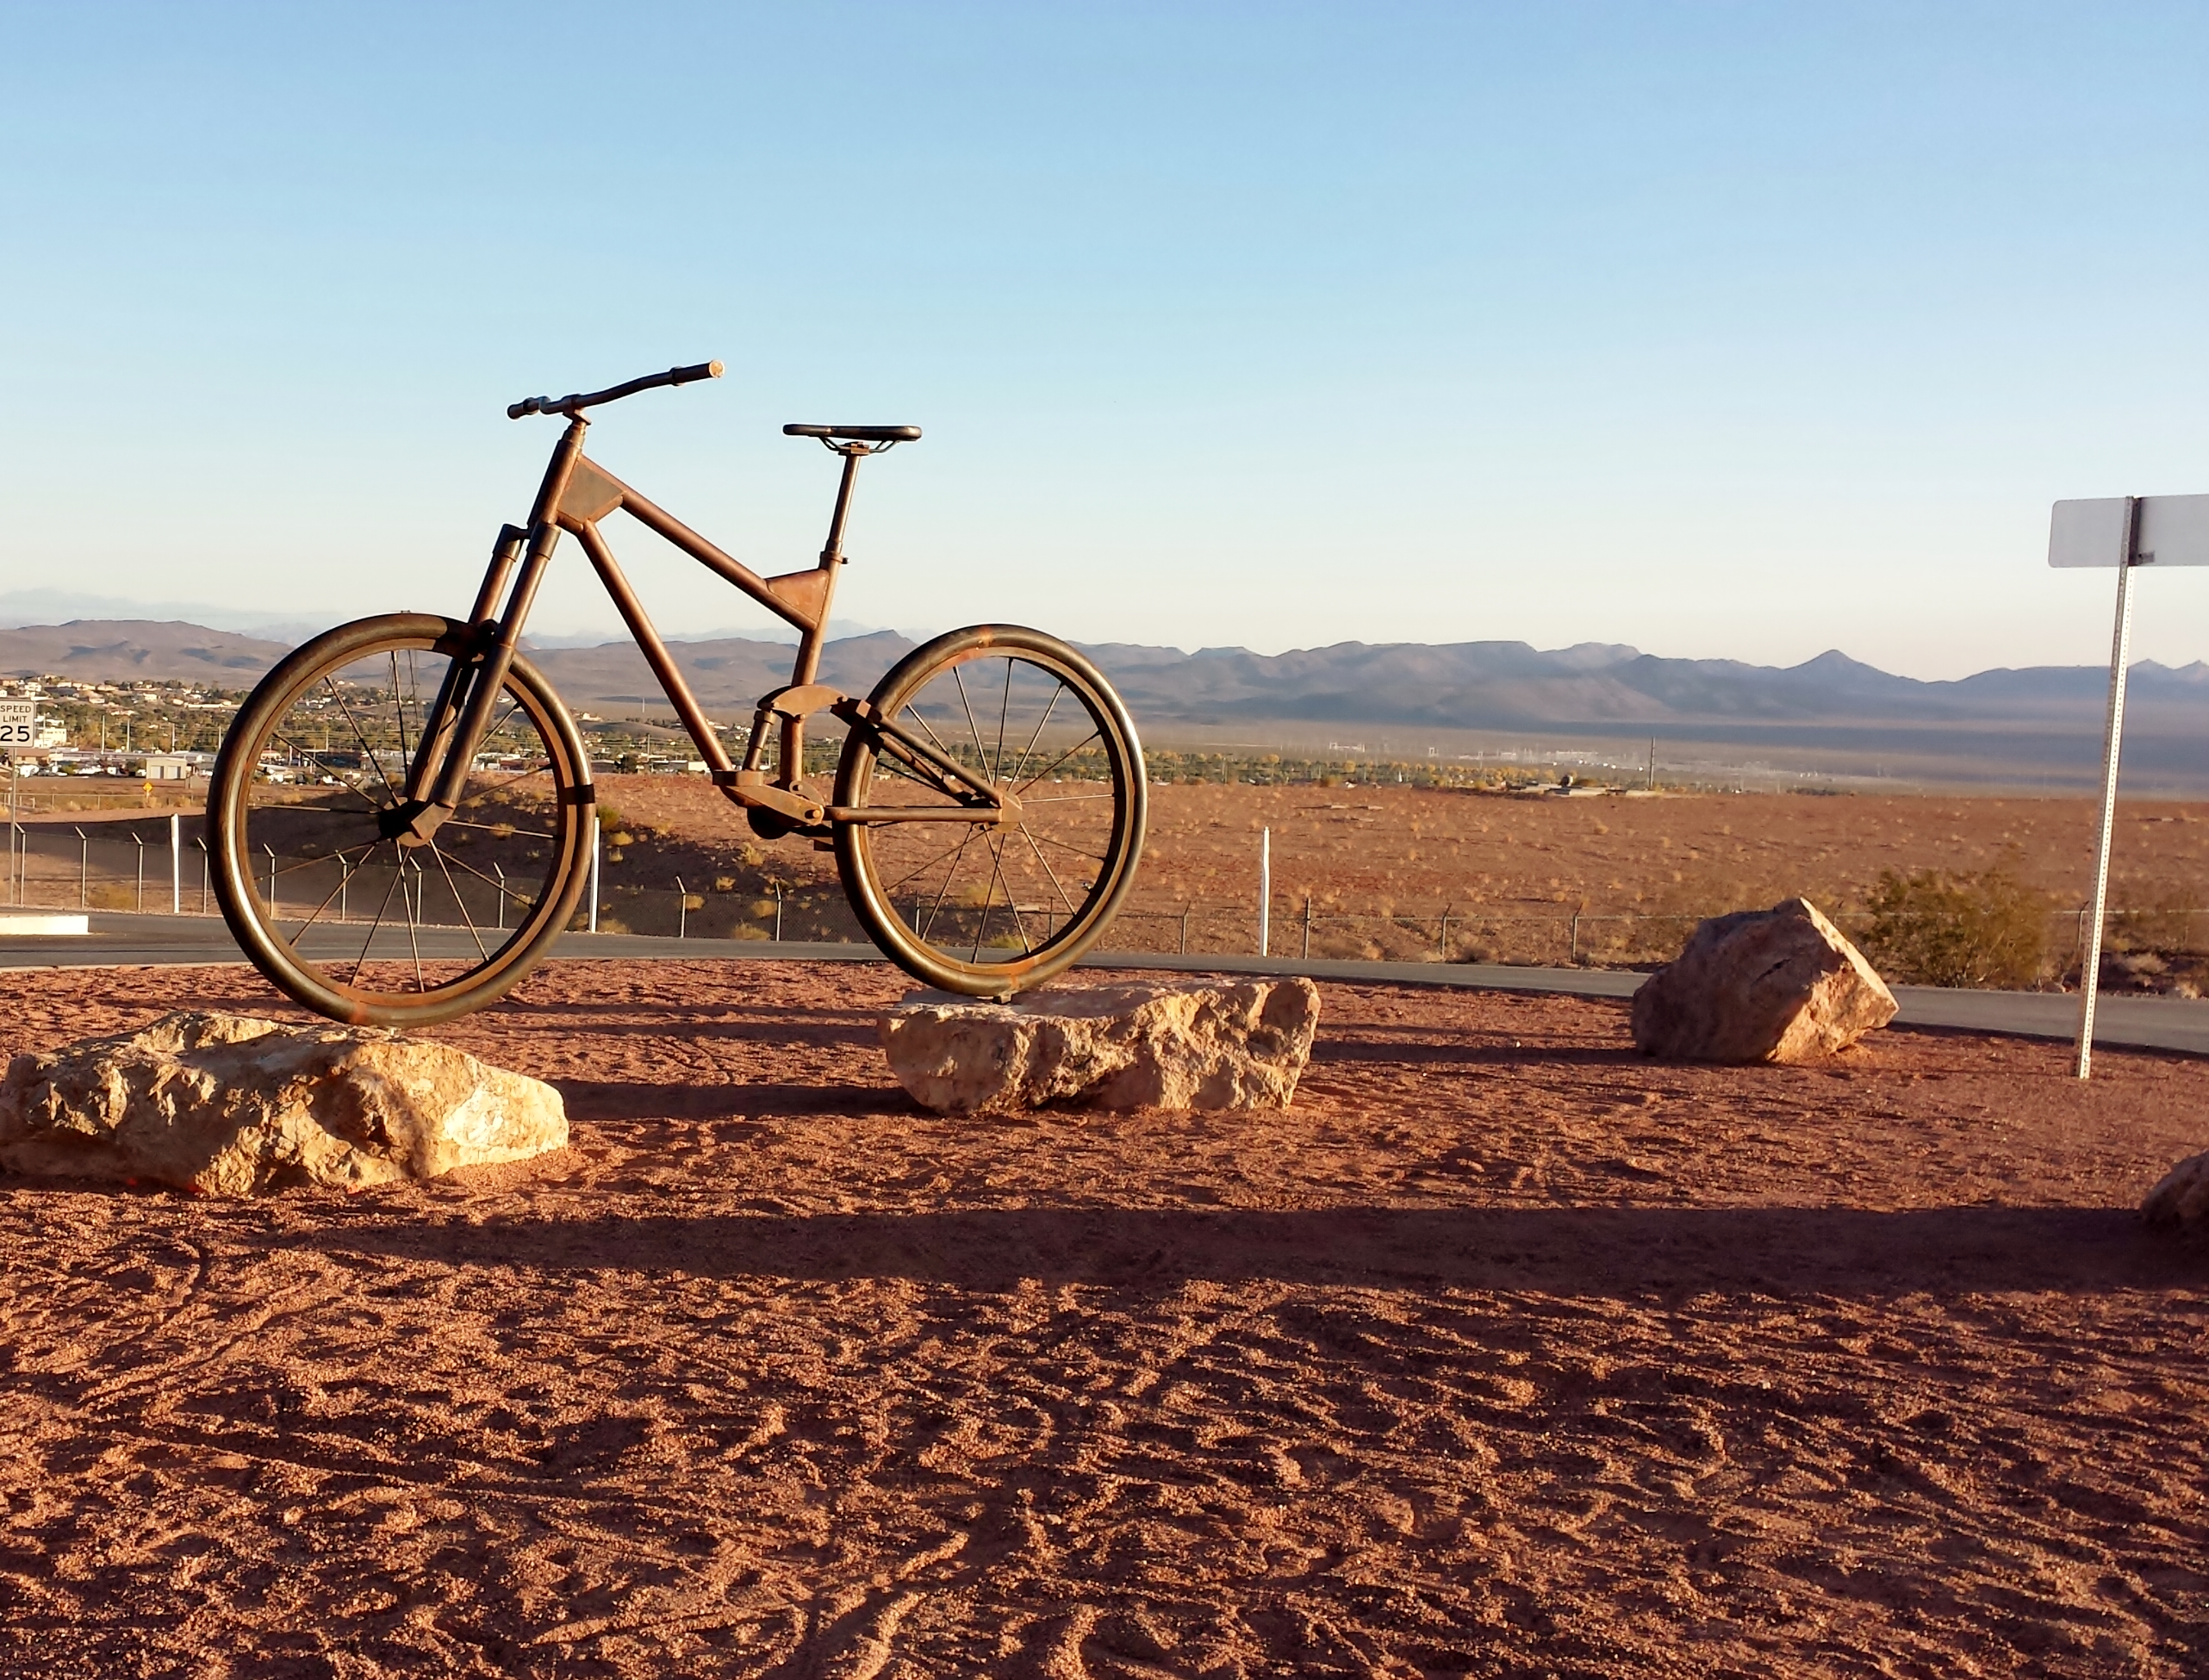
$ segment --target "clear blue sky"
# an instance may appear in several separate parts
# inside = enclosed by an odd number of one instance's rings
[[[728,378],[607,410],[592,452],[765,570],[802,565],[818,545],[832,464],[776,430],[787,419],[917,421],[929,436],[866,469],[839,612],[899,627],[1011,618],[1085,639],[1279,649],[1346,640],[1620,640],[1659,652],[1790,663],[1830,646],[1913,675],[2106,657],[2109,576],[2044,569],[2047,504],[2060,495],[2209,490],[2209,9],[2195,5],[1136,5],[576,6],[0,4],[0,589],[45,585],[320,616],[464,605],[493,530],[522,513],[553,424],[507,422],[506,401],[719,356]],[[2209,572],[2157,576],[2142,594],[2141,650],[2173,662],[2209,654]],[[632,546],[671,633],[757,621],[748,604]],[[544,629],[613,622],[576,562],[546,600]]]

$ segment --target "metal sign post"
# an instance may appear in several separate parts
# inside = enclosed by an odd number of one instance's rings
[[[23,751],[36,745],[37,721],[35,700],[0,699],[0,748],[6,750],[9,775],[8,832],[8,887],[9,905],[21,905],[27,868],[18,849],[23,843],[18,824],[18,787]]]
[[[2053,569],[2113,566],[2119,573],[2109,694],[2106,716],[2102,782],[2090,917],[2081,955],[2081,1007],[2075,1072],[2081,1080],[2089,1077],[2119,762],[2131,632],[2132,572],[2139,567],[2209,566],[2209,495],[2125,497],[2058,501],[2052,509],[2049,563]]]

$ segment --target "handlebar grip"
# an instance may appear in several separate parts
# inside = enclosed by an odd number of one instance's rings
[[[703,379],[722,377],[725,366],[719,359],[705,363],[669,370],[669,383],[677,386]]]
[[[542,412],[548,399],[542,397],[535,397],[511,404],[507,408],[506,413],[510,420],[517,420]]]

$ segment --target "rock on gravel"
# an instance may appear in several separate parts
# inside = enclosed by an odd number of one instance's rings
[[[1161,983],[1057,990],[999,1005],[928,991],[911,994],[880,1018],[879,1028],[891,1067],[906,1091],[924,1106],[946,1114],[1017,1111],[1049,1104],[1085,1104],[1110,1110],[1287,1108],[1309,1058],[1320,1007],[1316,986],[1297,977],[1195,986]]]
[[[2142,1214],[2153,1223],[2181,1225],[2196,1229],[2209,1228],[2209,1151],[2182,1159],[2154,1186],[2142,1204]]]
[[[0,1085],[0,1167],[38,1176],[158,1182],[203,1193],[251,1195],[307,1183],[354,1189],[395,1180],[433,1178],[459,1166],[513,1161],[565,1146],[569,1130],[560,1093],[544,1083],[487,1064],[449,1045],[333,1024],[299,1028],[247,1016],[184,1011],[166,1016],[139,1031],[78,1042],[50,1054],[16,1055]]]
[[[1677,960],[1654,973],[1634,994],[1630,1015],[1633,1042],[1645,1055],[1728,1062],[1808,1062],[1830,1055],[1894,1018],[1898,1005],[1885,983],[1851,943],[1807,900],[1797,897],[1765,911],[1739,912],[1700,923]]]

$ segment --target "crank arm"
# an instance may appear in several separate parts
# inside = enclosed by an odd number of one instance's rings
[[[740,806],[768,810],[801,828],[818,826],[827,818],[822,805],[772,784],[764,771],[740,769],[714,772],[711,780]]]

